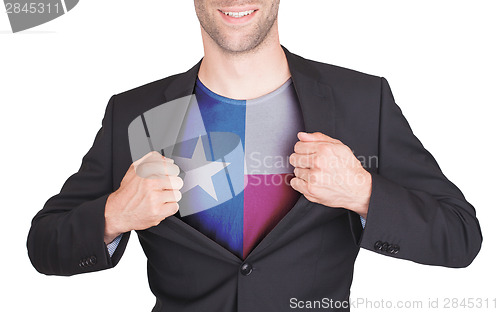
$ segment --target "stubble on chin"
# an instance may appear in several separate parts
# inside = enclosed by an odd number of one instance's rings
[[[196,5],[196,10],[200,24],[203,30],[223,52],[230,55],[245,54],[255,52],[264,45],[266,40],[269,36],[273,27],[277,21],[277,17],[279,1],[273,5],[269,15],[263,20],[256,24],[252,30],[245,36],[236,40],[231,39],[230,36],[225,35],[218,27],[216,21],[216,17],[209,14],[202,0]]]

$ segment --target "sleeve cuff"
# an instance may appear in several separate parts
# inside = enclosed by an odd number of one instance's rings
[[[360,215],[361,224],[364,230],[366,224],[366,220],[361,216]]]
[[[114,253],[120,242],[123,235],[124,234],[120,234],[120,235],[116,237],[113,241],[108,244],[107,245],[107,249],[110,256],[111,257],[112,257]]]

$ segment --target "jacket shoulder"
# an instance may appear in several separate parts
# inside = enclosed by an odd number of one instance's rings
[[[153,108],[166,103],[170,100],[174,100],[166,97],[166,90],[178,92],[182,86],[179,86],[179,76],[185,75],[185,73],[179,73],[154,81],[114,95],[113,103],[115,108],[113,116],[122,123],[129,125],[128,124],[137,117]]]
[[[163,99],[165,90],[172,81],[181,74],[172,75],[155,81],[150,82],[134,88],[115,94],[115,98],[118,99],[130,101],[139,100],[143,101],[149,99]]]
[[[342,86],[355,86],[363,88],[370,86],[376,86],[380,89],[381,80],[382,76],[379,76],[340,66],[318,61],[309,59],[296,55],[295,56],[300,59],[307,71],[312,71],[324,82]]]

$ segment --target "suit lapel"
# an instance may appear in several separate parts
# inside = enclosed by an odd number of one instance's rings
[[[186,96],[194,94],[194,88],[196,80],[201,63],[201,59],[197,64],[187,71],[174,77],[172,82],[168,85],[164,92],[165,98],[165,102],[167,102]]]
[[[293,84],[298,97],[303,116],[305,128],[306,132],[322,132],[333,137],[335,126],[335,102],[331,88],[327,85],[321,82],[321,74],[314,70],[306,60],[301,57],[291,53],[287,49],[283,47],[288,61],[289,67],[292,77]]]
[[[320,82],[320,77],[319,73],[313,71],[307,61],[300,57],[291,53],[284,47],[282,47],[286,55],[294,87],[300,104],[306,132],[313,132],[318,131],[334,137],[334,109],[335,105],[332,91],[328,86]],[[291,209],[249,254],[246,259],[250,258],[261,252],[268,247],[304,216],[312,205],[302,194],[296,203]]]
[[[286,55],[294,87],[298,97],[306,132],[313,132],[318,131],[334,137],[335,124],[334,120],[335,114],[335,104],[332,90],[329,86],[321,82],[319,73],[314,70],[306,60],[296,55],[291,53],[284,47],[282,47]],[[312,203],[302,195],[291,209],[279,222],[273,229],[248,255],[247,259],[259,253],[270,245],[287,231],[293,225],[295,220],[300,220],[300,217],[307,212]],[[185,96],[192,95],[194,91],[194,87],[201,62],[201,59],[196,65],[186,72],[177,76],[169,85],[165,90],[165,102],[171,101]],[[177,214],[164,220],[169,226],[173,226],[190,232],[189,235],[199,243],[211,248],[218,249],[219,254],[234,261],[237,257],[227,250],[179,219]],[[190,105],[186,101],[185,106]]]

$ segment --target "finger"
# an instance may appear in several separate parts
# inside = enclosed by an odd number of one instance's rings
[[[166,175],[166,171],[164,165],[163,167],[163,163],[157,162],[156,163],[152,162],[143,162],[138,166],[136,168],[136,173],[139,177],[144,178],[161,178],[161,177]]]
[[[171,176],[178,176],[180,172],[180,168],[175,164],[173,162],[171,163],[167,163],[165,166],[165,171],[166,175]]]
[[[136,174],[143,178],[161,178],[165,176],[177,176],[180,172],[180,168],[176,165],[172,163],[158,162],[144,162],[139,165],[136,169]]]
[[[164,207],[166,212],[166,216],[168,217],[175,214],[179,209],[179,204],[176,202],[167,202],[163,204],[163,208]]]
[[[292,166],[300,168],[313,168],[314,164],[315,154],[311,154],[307,155],[302,154],[292,153],[289,158],[289,161]]]
[[[144,163],[140,166],[145,168],[141,169],[142,170],[147,171],[148,175],[163,176],[177,176],[180,172],[180,168],[176,165],[172,163],[162,163],[156,162],[154,163]]]
[[[295,143],[294,148],[294,152],[300,154],[309,154],[316,153],[315,145],[318,143],[314,142],[311,142],[299,141]]]
[[[329,147],[333,146],[331,142],[327,142],[321,141],[322,142],[312,141],[298,141],[294,146],[294,152],[300,154],[312,154],[320,152],[322,148]]]
[[[162,203],[173,202],[178,202],[182,197],[182,195],[180,191],[178,190],[165,190],[161,192],[160,199]]]
[[[290,185],[297,191],[303,194],[305,198],[312,202],[318,202],[318,200],[316,197],[312,196],[308,190],[308,183],[305,181],[299,178],[296,177],[290,180]]]
[[[162,156],[163,157],[163,161],[164,161],[169,164],[173,164],[174,162],[174,160],[173,159]]]
[[[308,183],[302,179],[295,177],[290,180],[290,186],[297,191],[308,197],[312,197],[308,189]]]
[[[294,170],[294,175],[299,178],[305,181],[308,181],[309,179],[309,177],[310,169],[308,169],[296,167]]]
[[[162,185],[161,189],[164,190],[179,190],[181,189],[183,185],[183,181],[180,177],[176,176],[167,176],[161,181],[163,182]]]
[[[174,163],[174,160],[166,157],[162,155],[155,151],[153,151],[150,156],[144,159],[141,163],[141,164],[150,163],[157,163],[157,162],[165,164],[170,164]]]
[[[304,141],[328,142],[335,143],[342,143],[339,139],[335,139],[320,132],[309,133],[303,132],[299,132],[298,135],[299,140]]]

